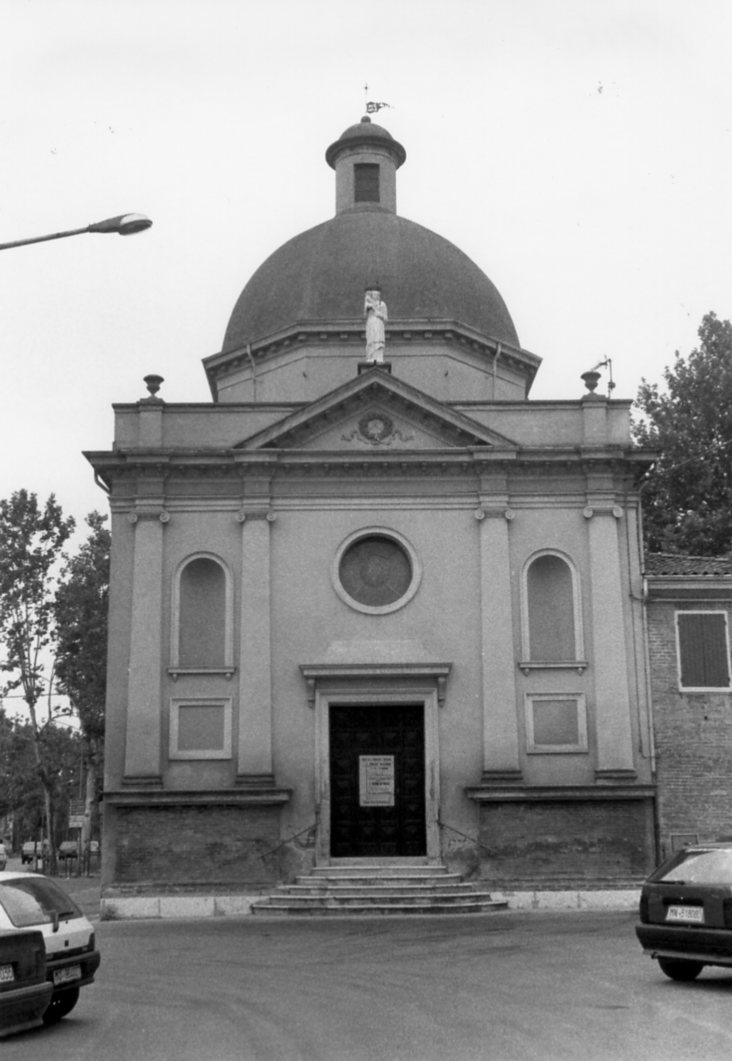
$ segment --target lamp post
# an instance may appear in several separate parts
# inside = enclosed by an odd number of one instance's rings
[[[152,221],[143,214],[135,213],[129,213],[109,218],[82,228],[68,230],[52,234],[29,238],[0,244],[0,250],[10,249],[21,246],[93,232],[104,233],[117,233],[121,235],[131,235],[148,229],[152,225]]]

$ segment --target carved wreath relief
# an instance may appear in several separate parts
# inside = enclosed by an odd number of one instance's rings
[[[370,446],[391,445],[395,442],[408,442],[413,438],[412,434],[405,436],[399,430],[394,428],[393,421],[387,415],[379,413],[369,413],[360,418],[356,429],[342,436],[343,441],[356,441]]]

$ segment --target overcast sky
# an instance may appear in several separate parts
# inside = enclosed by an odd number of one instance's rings
[[[0,13],[0,242],[75,228],[128,210],[149,214],[154,228],[138,236],[85,235],[0,253],[0,337],[4,380],[0,440],[0,497],[23,486],[45,498],[51,491],[77,519],[106,504],[80,451],[112,446],[112,402],[135,401],[146,393],[141,377],[155,371],[166,378],[160,395],[170,401],[209,401],[201,359],[218,351],[235,301],[254,269],[285,240],[334,214],[334,177],[323,159],[325,148],[364,113],[365,98],[390,103],[377,118],[408,150],[398,178],[398,212],[455,242],[489,275],[506,300],[523,346],[544,358],[531,398],[579,398],[581,373],[606,357],[612,358],[617,397],[634,397],[642,377],[657,381],[677,350],[690,352],[703,314],[732,317],[732,0],[312,0],[5,0]]]

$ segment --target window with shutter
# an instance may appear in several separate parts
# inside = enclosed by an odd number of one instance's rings
[[[730,689],[730,673],[727,622],[726,612],[718,611],[707,612],[685,611],[676,613],[679,678],[680,688],[685,690]]]

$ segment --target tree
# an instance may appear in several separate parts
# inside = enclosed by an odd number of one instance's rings
[[[20,843],[29,840],[38,840],[43,832],[45,800],[43,786],[35,768],[34,733],[30,723],[19,717],[9,718],[0,707],[0,817],[6,816],[13,817],[13,838]],[[80,734],[71,727],[55,724],[42,727],[40,738],[42,757],[53,792],[54,815],[57,825],[52,839],[54,847],[64,832],[63,821],[68,809],[69,800],[75,796],[80,782]]]
[[[97,801],[103,763],[109,569],[111,535],[105,524],[107,518],[94,511],[85,519],[92,532],[75,555],[68,560],[63,570],[55,601],[56,637],[56,673],[59,689],[67,695],[79,718],[87,768],[86,786],[85,826],[82,837],[84,844],[89,840],[93,809]]]
[[[653,551],[685,553],[691,555],[724,555],[732,550],[732,324],[710,312],[704,317],[698,333],[701,344],[685,358],[677,352],[673,367],[664,369],[665,390],[643,379],[636,399],[643,418],[634,424],[634,438],[641,446],[659,450],[660,455],[642,492],[646,546]]]
[[[44,830],[49,839],[54,839],[54,797],[56,789],[56,770],[48,754],[48,729],[54,725],[59,713],[52,703],[53,668],[49,660],[53,637],[54,584],[64,545],[74,529],[74,519],[65,517],[52,494],[42,507],[35,494],[21,490],[0,501],[0,639],[1,645],[0,670],[10,675],[1,694],[6,696],[18,690],[29,711],[34,764],[44,795]],[[46,712],[42,718],[40,703],[45,696],[47,700]]]

